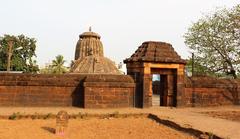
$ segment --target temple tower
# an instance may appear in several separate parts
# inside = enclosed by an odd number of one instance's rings
[[[99,56],[104,56],[103,51],[103,46],[101,41],[100,40],[101,37],[98,34],[91,31],[91,26],[89,29],[89,32],[84,32],[83,34],[79,35],[79,39],[76,46],[75,56],[75,60],[78,60],[80,57],[80,59],[90,55]]]
[[[98,74],[121,74],[121,73],[116,67],[114,62],[104,56],[103,49],[103,45],[101,41],[100,40],[101,36],[96,33],[91,31],[91,27],[90,27],[88,32],[85,32],[80,35],[79,34],[79,39],[76,46],[75,55],[75,60],[73,66],[72,66],[70,71],[71,73]]]

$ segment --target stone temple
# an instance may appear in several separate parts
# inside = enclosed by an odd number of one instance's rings
[[[75,55],[75,60],[70,72],[73,73],[80,73],[87,74],[85,73],[92,74],[121,74],[121,73],[116,67],[113,61],[105,57],[104,58],[103,46],[102,42],[100,40],[101,36],[100,35],[96,33],[91,31],[91,29],[90,27],[88,32],[85,32],[80,35],[79,34],[79,39],[76,46]]]
[[[75,59],[74,63],[71,69],[71,74],[55,75],[57,74],[29,74],[23,73],[19,74],[7,73],[0,73],[0,106],[34,106],[38,107],[49,106],[58,106],[65,107],[70,106],[85,108],[119,108],[128,107],[147,108],[153,106],[182,107],[215,106],[226,105],[240,105],[240,80],[221,79],[205,76],[199,76],[187,77],[185,73],[185,67],[186,61],[179,56],[170,43],[155,41],[147,41],[142,43],[131,56],[124,60],[127,70],[127,75],[120,74],[114,63],[109,59],[104,57],[103,48],[100,35],[90,30],[81,34],[76,46]],[[153,80],[153,75],[158,75],[160,80]]]

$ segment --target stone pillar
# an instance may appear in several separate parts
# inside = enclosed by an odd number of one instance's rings
[[[174,102],[174,75],[170,74],[168,75],[167,76],[167,95],[166,93],[167,97],[166,95],[167,99],[167,104],[165,105],[169,106],[173,106]]]
[[[152,80],[151,69],[149,65],[150,64],[145,63],[144,65],[143,74],[144,72],[143,79],[143,108],[151,107],[152,105]]]
[[[184,64],[180,64],[178,69],[177,72],[177,101],[176,106],[179,107],[184,105],[184,101],[182,96],[184,93],[185,89],[184,78],[184,74],[185,66]]]

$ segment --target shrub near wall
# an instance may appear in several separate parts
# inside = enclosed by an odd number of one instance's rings
[[[218,79],[210,77],[197,77],[187,78],[186,76],[185,85],[185,91],[182,96],[182,102],[183,102],[185,106],[209,106],[230,105],[239,105],[240,103],[240,82],[239,80],[227,79]]]

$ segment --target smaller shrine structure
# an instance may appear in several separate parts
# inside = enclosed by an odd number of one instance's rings
[[[132,76],[135,81],[136,85],[135,96],[135,107],[148,107],[152,106],[152,74],[160,74],[161,81],[163,85],[160,94],[160,98],[161,106],[177,106],[181,105],[181,95],[184,90],[184,69],[186,61],[181,58],[174,50],[171,44],[163,42],[148,41],[141,44],[131,57],[124,60],[124,63],[126,63],[127,69],[127,74]]]

